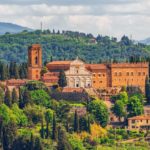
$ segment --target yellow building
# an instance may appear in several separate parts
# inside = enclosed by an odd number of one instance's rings
[[[134,117],[128,118],[128,129],[131,130],[137,130],[144,129],[142,130],[150,129],[150,116],[136,116]]]

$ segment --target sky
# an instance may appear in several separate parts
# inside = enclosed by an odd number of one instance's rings
[[[94,34],[95,36],[99,34],[104,35],[112,36],[120,38],[124,35],[126,35],[133,39],[137,40],[141,40],[150,37],[150,0],[0,0],[0,22],[9,22],[35,29],[40,29],[41,22],[43,22],[43,29],[68,30],[90,33]]]

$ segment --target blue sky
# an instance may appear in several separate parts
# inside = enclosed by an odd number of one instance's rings
[[[95,35],[99,34],[113,36],[120,38],[124,34],[137,40],[144,39],[150,36],[150,10],[149,12],[150,6],[150,0],[0,0],[0,22],[10,22],[37,29],[40,28],[40,22],[43,21],[43,28],[52,30],[54,27],[54,29],[79,31],[87,33],[92,33]]]

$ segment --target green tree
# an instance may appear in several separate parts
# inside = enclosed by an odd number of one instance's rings
[[[57,135],[56,122],[56,117],[54,113],[53,112],[53,117],[52,130],[52,139],[55,140],[56,140]]]
[[[146,77],[145,86],[145,95],[148,103],[150,103],[150,84],[148,76]]]
[[[135,96],[130,97],[129,102],[127,106],[127,110],[129,114],[129,117],[136,116],[143,114],[143,108],[144,110],[143,105],[141,101],[138,97],[134,95]]]
[[[13,71],[13,72],[15,79],[19,79],[20,78],[19,75],[19,68],[17,64],[15,62],[13,68],[14,66]]]
[[[89,110],[94,116],[97,121],[98,122],[99,122],[102,127],[105,127],[108,123],[108,117],[109,115],[107,107],[101,100],[95,99],[97,100],[94,100],[90,103],[89,108]]]
[[[8,106],[4,104],[0,105],[0,117],[2,120],[4,125],[8,124],[9,123],[11,119],[10,117],[11,113],[10,115],[10,110]]]
[[[24,107],[31,102],[31,99],[30,94],[28,90],[29,89],[25,89],[24,93],[23,94],[23,98],[22,96],[23,100],[23,107]]]
[[[123,101],[119,100],[117,100],[112,108],[113,113],[118,117],[121,122],[121,118],[126,116],[126,106]]]
[[[42,76],[46,73],[48,72],[47,67],[43,67],[41,71],[41,76]]]
[[[58,143],[57,150],[73,150],[69,142],[68,141],[65,130],[60,127],[58,129]]]
[[[50,109],[48,109],[45,114],[46,126],[46,138],[49,138],[49,125],[52,120],[53,116],[53,111]]]
[[[40,132],[41,138],[43,138],[44,140],[45,134],[44,126],[43,122],[43,118],[42,117],[41,126]]]
[[[128,102],[128,95],[126,91],[122,92],[121,92],[118,97],[119,101],[120,100],[125,104],[129,103]]]
[[[26,115],[24,114],[23,110],[19,108],[17,104],[16,103],[12,105],[12,109],[13,113],[16,117],[17,123],[19,126],[26,126],[28,124],[28,120]]]
[[[79,132],[79,120],[78,116],[77,111],[75,111],[74,118],[74,132]]]
[[[36,137],[34,142],[34,146],[33,150],[43,150],[43,146],[39,137]]]
[[[5,92],[4,91],[1,87],[0,90],[0,106],[3,102],[4,103]]]
[[[13,106],[12,105],[12,102],[10,90],[8,88],[5,93],[4,103],[9,107]]]
[[[91,133],[91,128],[90,117],[88,115],[88,119],[87,130],[88,133]]]
[[[1,80],[3,80],[3,81],[7,79],[8,79],[7,72],[7,66],[4,64],[2,64],[1,68],[2,66],[1,71]]]
[[[38,90],[30,91],[31,98],[32,102],[38,105],[42,105],[48,107],[46,106],[50,106],[50,97],[47,92],[41,89],[42,90]]]
[[[10,121],[7,125],[3,126],[3,141],[2,139],[3,143],[3,149],[6,150],[11,150],[13,145],[13,143],[15,139],[17,131],[17,127],[15,123],[11,121],[11,123]]]
[[[59,76],[59,78],[58,83],[60,87],[63,87],[67,86],[66,76],[64,71],[62,70],[61,69]]]
[[[16,89],[14,88],[12,92],[12,103],[18,103],[18,97]]]

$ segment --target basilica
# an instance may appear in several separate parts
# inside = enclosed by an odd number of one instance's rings
[[[145,88],[145,80],[146,78],[149,74],[149,64],[145,62],[133,63],[116,63],[94,64],[88,64],[83,61],[77,57],[75,60],[67,61],[54,61],[47,63],[46,67],[47,67],[48,72],[41,76],[42,62],[42,49],[40,45],[38,44],[34,44],[28,48],[28,79],[31,80],[42,80],[47,86],[51,86],[58,83],[59,74],[60,70],[64,70],[66,77],[67,83],[67,87],[70,88],[88,88],[101,89],[105,89],[111,87],[133,86],[139,87],[143,92]]]

